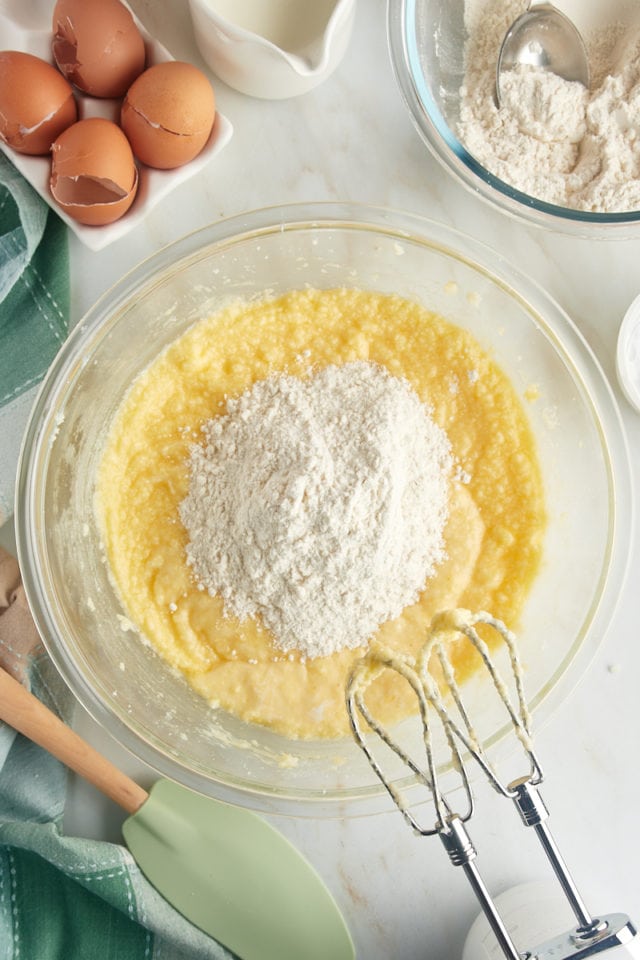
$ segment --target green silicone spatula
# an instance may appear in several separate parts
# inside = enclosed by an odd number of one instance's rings
[[[125,842],[145,876],[162,895],[190,921],[245,960],[354,960],[354,949],[346,925],[327,888],[310,865],[288,841],[260,817],[247,810],[203,796],[170,781],[159,779],[148,793],[96,751],[0,667],[0,718],[78,773],[130,814],[123,826]]]

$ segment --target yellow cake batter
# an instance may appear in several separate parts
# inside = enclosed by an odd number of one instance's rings
[[[431,615],[446,607],[484,608],[514,627],[539,564],[545,521],[542,485],[533,439],[520,402],[510,381],[469,333],[403,298],[350,289],[293,292],[277,299],[234,304],[191,328],[164,352],[135,382],[112,425],[97,479],[97,513],[112,573],[130,619],[170,665],[178,669],[209,702],[249,722],[266,725],[285,735],[300,738],[334,738],[349,731],[343,693],[352,662],[364,651],[347,650],[311,660],[280,652],[259,623],[225,617],[221,600],[197,588],[184,556],[188,538],[177,511],[189,488],[189,452],[203,422],[226,411],[226,398],[240,394],[257,381],[279,372],[302,376],[325,365],[363,359],[376,362],[409,381],[450,440],[456,466],[451,483],[449,517],[445,533],[447,557],[416,603],[379,629],[375,639],[413,656],[422,644]],[[388,672],[368,692],[371,711],[386,724],[416,711],[416,699],[408,687]],[[463,671],[471,666],[459,657],[457,666]]]

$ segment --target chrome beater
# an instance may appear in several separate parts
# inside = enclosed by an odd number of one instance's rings
[[[640,956],[640,939],[636,940],[636,928],[625,914],[612,914],[594,917],[588,910],[547,826],[548,812],[538,789],[544,775],[533,746],[530,717],[525,698],[522,674],[515,635],[489,613],[458,609],[441,612],[432,621],[426,642],[415,660],[375,645],[355,665],[346,688],[346,700],[353,736],[408,824],[421,836],[438,835],[453,865],[462,866],[504,956],[511,960],[577,960],[628,944],[627,956]],[[474,812],[474,799],[466,766],[471,760],[477,762],[496,792],[514,803],[523,824],[533,828],[576,919],[576,927],[524,953],[518,951],[474,862],[478,855],[466,827]],[[475,650],[510,721],[526,759],[527,772],[505,784],[499,776],[475,730],[465,705],[450,656],[452,645],[466,638]],[[395,671],[411,686],[418,700],[426,764],[424,770],[373,716],[365,701],[366,689],[386,670]],[[433,826],[421,826],[397,788],[389,781],[369,744],[371,734],[377,736],[409,769],[430,794],[436,812]],[[437,723],[443,731],[452,767],[463,787],[463,813],[456,812],[442,790],[434,750],[434,728]],[[497,633],[506,647],[512,679],[511,690],[502,679],[489,648],[476,629],[478,624]],[[369,726],[368,735],[362,730],[361,719]],[[437,683],[433,676],[436,670],[441,677]]]

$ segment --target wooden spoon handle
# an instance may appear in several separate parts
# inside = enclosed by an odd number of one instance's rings
[[[122,772],[85,741],[9,674],[0,667],[0,718],[26,737],[46,750],[72,770],[81,776],[130,814],[135,813],[148,797],[147,792]]]

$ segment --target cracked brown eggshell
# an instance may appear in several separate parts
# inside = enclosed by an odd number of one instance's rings
[[[144,69],[146,52],[143,38],[129,10],[118,0],[58,0],[54,8],[52,23],[53,34],[52,49],[55,61],[67,80],[89,95],[102,98],[115,98],[123,96],[128,88]]]
[[[154,65],[141,74],[128,91],[122,106],[120,122],[136,156],[143,163],[153,168],[168,169],[178,167],[195,158],[207,143],[215,120],[215,93],[206,75],[190,63],[178,61],[169,61]]]
[[[79,121],[64,131],[51,147],[52,161],[50,188],[55,200],[68,216],[81,223],[93,226],[101,226],[115,221],[125,214],[133,202],[138,184],[138,174],[131,148],[122,130],[114,122],[96,117]]]
[[[16,51],[1,51],[0,56],[0,136],[5,143],[18,152],[29,155],[43,155],[48,153],[52,143],[62,131],[77,120],[77,109],[71,86],[50,63],[30,54]]]

